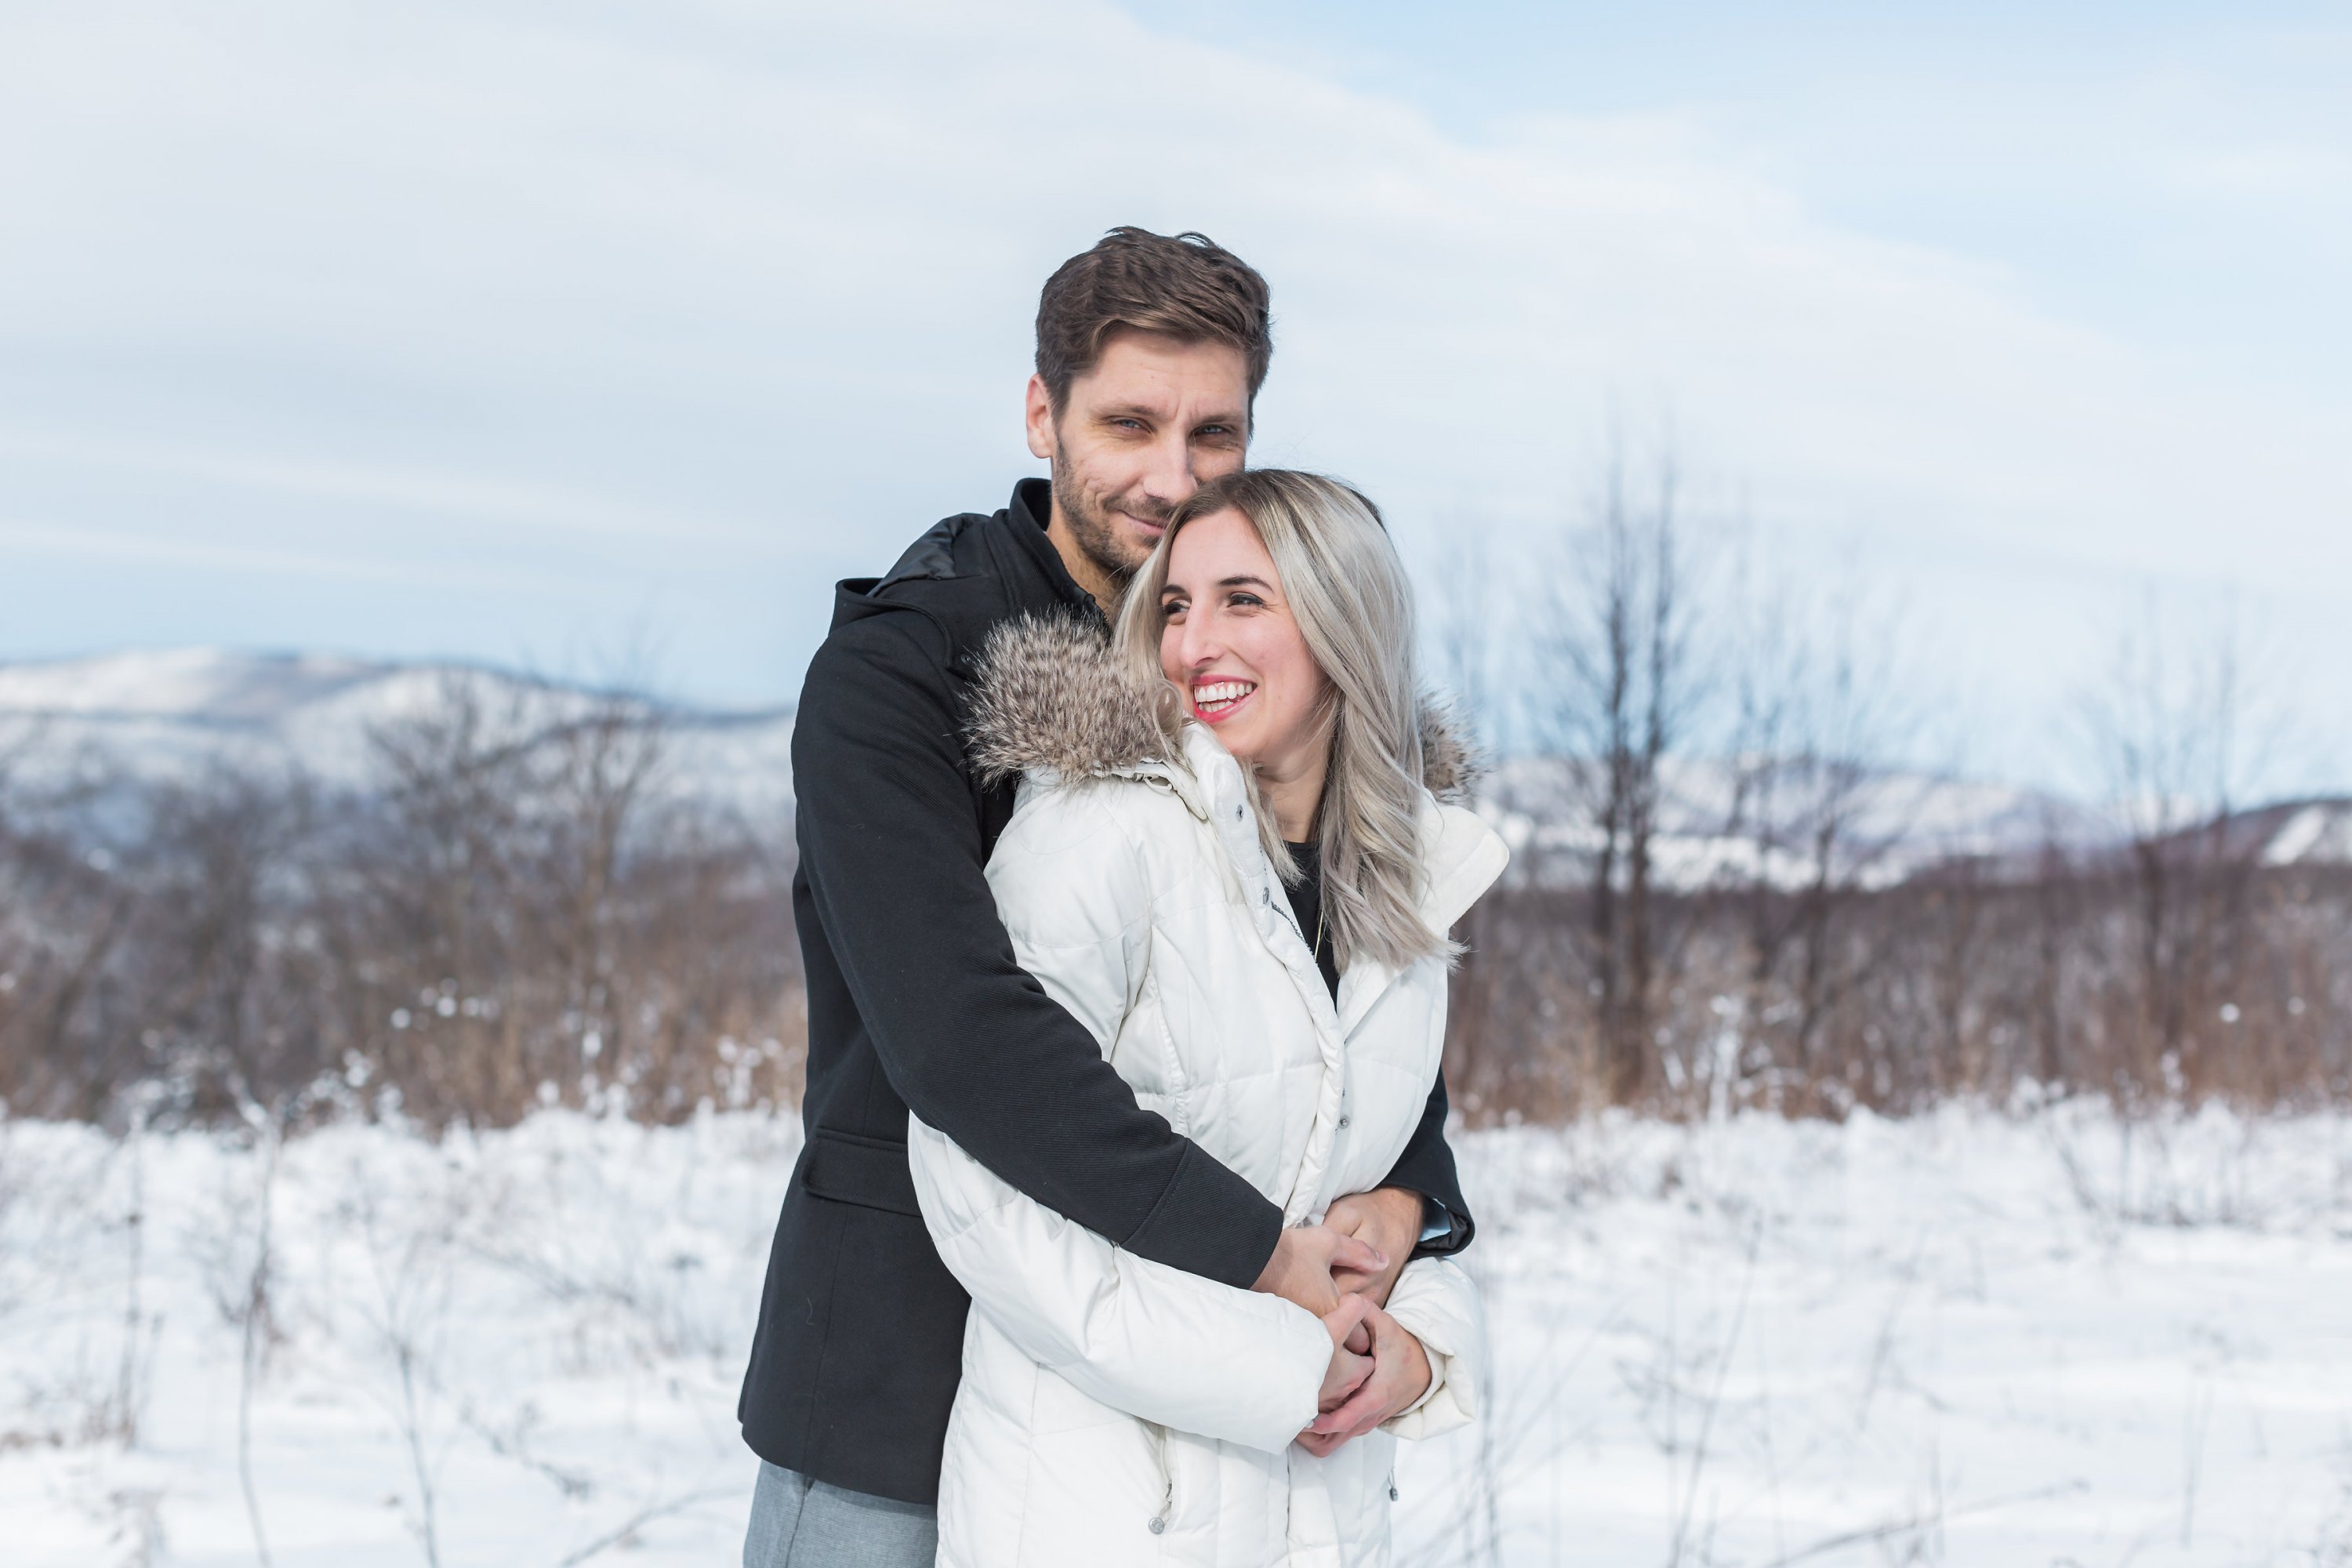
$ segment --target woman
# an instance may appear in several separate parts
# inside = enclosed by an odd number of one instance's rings
[[[1440,1065],[1450,926],[1501,871],[1505,848],[1473,814],[1433,798],[1459,785],[1461,751],[1433,720],[1414,681],[1410,587],[1373,507],[1348,487],[1306,474],[1255,469],[1213,482],[1178,510],[1130,591],[1109,644],[1074,625],[1029,623],[1001,631],[984,658],[973,737],[982,765],[1024,778],[988,873],[1020,962],[1092,1032],[1138,1097],[1304,1224],[1385,1175],[1411,1135]],[[940,1562],[961,1568],[1047,1563],[1358,1564],[1386,1560],[1394,1437],[1434,1434],[1474,1415],[1477,1308],[1467,1277],[1440,1258],[1409,1263],[1382,1311],[1354,1296],[1325,1321],[1278,1298],[1230,1288],[1129,1255],[1012,1189],[917,1120],[908,1142],[921,1211],[944,1260],[974,1298],[941,1478]],[[1368,1374],[1358,1325],[1407,1353],[1408,1381],[1382,1429],[1347,1442],[1307,1429]]]

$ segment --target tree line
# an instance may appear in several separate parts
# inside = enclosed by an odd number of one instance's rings
[[[506,1123],[544,1104],[615,1110],[655,1121],[683,1119],[700,1108],[791,1103],[803,1041],[796,950],[790,926],[790,825],[750,820],[674,778],[673,721],[656,705],[616,695],[555,711],[530,693],[454,675],[425,714],[371,731],[363,778],[334,788],[299,768],[212,767],[182,779],[145,777],[100,755],[73,769],[28,768],[42,736],[27,730],[0,754],[0,1094],[11,1113],[118,1121],[131,1116],[187,1123],[267,1120],[285,1129],[333,1114],[397,1114],[430,1126]]]
[[[1475,1121],[1556,1120],[1611,1105],[1687,1117],[1759,1107],[1791,1114],[1907,1113],[1956,1095],[1989,1100],[2095,1093],[2126,1111],[2216,1099],[2266,1110],[2352,1099],[2352,864],[2269,858],[2281,812],[2247,810],[2246,786],[2282,725],[2251,689],[2233,627],[2191,630],[2153,603],[2120,628],[2104,676],[2078,693],[2074,736],[2105,802],[2095,828],[2052,812],[2035,832],[1990,850],[1937,845],[1935,786],[1894,766],[1920,745],[1933,701],[1895,616],[1868,617],[1866,596],[1761,577],[1734,538],[1693,524],[1670,459],[1637,475],[1620,462],[1587,521],[1564,531],[1513,636],[1474,541],[1438,575],[1434,639],[1451,685],[1489,727],[1512,726],[1517,757],[1490,793],[1553,828],[1521,846],[1510,878],[1471,913],[1447,1051],[1454,1097]],[[1677,773],[1697,768],[1713,788],[1705,821],[1665,821]],[[1535,803],[1510,800],[1529,775],[1545,784]],[[1515,679],[1498,700],[1495,671],[1507,661]]]

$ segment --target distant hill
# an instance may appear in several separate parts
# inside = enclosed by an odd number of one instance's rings
[[[1832,857],[1839,879],[1882,886],[1902,880],[1927,866],[1962,859],[2000,862],[2034,854],[2052,842],[2076,852],[2095,851],[2115,837],[2098,813],[2066,797],[2010,784],[1891,770],[1864,774],[1842,794],[1837,849]],[[1776,770],[1769,805],[1752,795],[1760,770],[1727,760],[1680,757],[1665,763],[1654,856],[1656,875],[1663,884],[1682,889],[1759,875],[1780,886],[1801,887],[1814,876],[1804,811],[1825,786],[1790,763]],[[1548,857],[1557,864],[1542,873],[1559,880],[1573,879],[1598,842],[1579,803],[1578,769],[1558,758],[1525,758],[1503,763],[1489,784],[1487,811],[1530,873]],[[1759,847],[1755,824],[1767,809],[1779,827]]]
[[[1838,879],[1888,886],[1936,868],[1968,862],[1997,876],[2031,876],[2053,847],[2078,864],[2120,857],[2128,839],[2118,816],[2063,795],[2001,783],[1888,770],[1857,778],[1843,800],[1833,863]],[[1743,778],[1752,789],[1759,770],[1720,759],[1678,758],[1664,764],[1653,873],[1664,886],[1686,889],[1759,876],[1781,888],[1803,887],[1816,873],[1805,829],[1808,791],[1822,788],[1797,766],[1781,764],[1773,806],[1780,827],[1760,848],[1754,828],[1759,805],[1742,795]],[[1517,856],[1517,873],[1562,884],[1586,876],[1599,840],[1579,795],[1579,769],[1559,758],[1522,758],[1504,763],[1489,782],[1484,808]],[[2352,864],[2352,799],[2326,798],[2271,804],[2233,813],[2223,828],[2223,852],[2231,858],[2270,866]],[[2169,841],[2177,854],[2204,853],[2198,833],[2183,833]]]
[[[2268,866],[2352,864],[2352,797],[2319,797],[2275,803],[2233,813],[2223,826],[2221,849],[2228,857]],[[2168,850],[2185,855],[2210,843],[2210,828],[2191,828],[2163,841]]]
[[[0,665],[0,747],[22,751],[19,765],[35,773],[96,761],[145,777],[170,776],[221,763],[263,770],[292,764],[332,784],[355,784],[366,775],[372,734],[384,726],[429,716],[460,692],[470,695],[487,712],[534,726],[584,713],[611,698],[589,689],[477,666],[370,661],[315,654],[261,654],[194,648],[117,653],[75,659]],[[755,810],[790,805],[790,710],[716,711],[628,698],[668,724],[672,748],[669,775],[677,786]]]
[[[292,763],[332,784],[363,780],[374,731],[430,715],[461,691],[485,709],[532,725],[553,722],[614,699],[587,688],[472,665],[372,661],[317,654],[257,654],[193,647],[0,666],[0,756],[27,738],[16,765],[35,773],[96,758],[143,777],[170,777],[220,762],[266,769]],[[2008,784],[1908,771],[1868,774],[1853,788],[1842,833],[1843,873],[1880,886],[1958,859],[2021,868],[2053,843],[2076,857],[2116,853],[2122,833],[2110,816],[2065,796]],[[1683,888],[1759,871],[1780,886],[1801,886],[1811,874],[1801,843],[1779,843],[1763,851],[1735,828],[1743,769],[1729,761],[1684,758],[1668,764],[1655,851],[1660,881]],[[628,698],[670,726],[672,787],[760,811],[790,806],[790,710],[717,711]],[[1514,847],[1521,873],[1572,880],[1594,845],[1577,802],[1575,770],[1559,759],[1517,758],[1504,763],[1488,782],[1484,809]],[[2352,863],[2352,798],[2275,803],[2235,814],[2228,826],[2229,850],[2271,865]],[[1782,778],[1782,821],[1795,821],[1803,778]]]

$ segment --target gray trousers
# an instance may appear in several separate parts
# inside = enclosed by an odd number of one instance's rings
[[[743,1568],[931,1568],[937,1552],[936,1509],[840,1489],[761,1460],[742,1558]]]

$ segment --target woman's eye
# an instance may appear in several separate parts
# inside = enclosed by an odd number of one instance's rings
[[[1229,604],[1236,607],[1251,606],[1263,607],[1264,601],[1256,595],[1246,593],[1234,593],[1229,600]]]
[[[1172,619],[1181,615],[1186,607],[1184,602],[1180,600],[1164,601],[1160,609],[1164,618]]]

